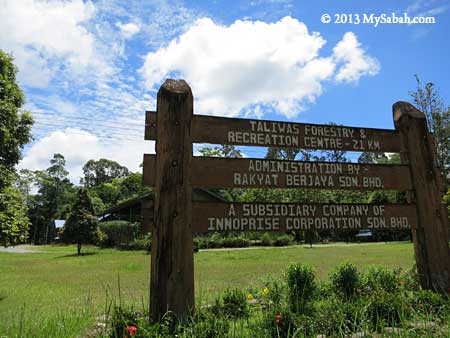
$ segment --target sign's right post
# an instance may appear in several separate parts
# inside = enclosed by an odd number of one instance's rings
[[[402,164],[409,164],[413,188],[408,194],[409,203],[415,203],[417,207],[417,226],[412,227],[415,254],[420,283],[423,289],[433,289],[445,294],[450,294],[450,264],[449,225],[448,212],[442,200],[443,187],[440,170],[436,166],[436,160],[431,137],[429,133],[425,115],[407,102],[396,102],[393,106],[393,115],[395,127],[401,136],[402,147],[401,158]]]

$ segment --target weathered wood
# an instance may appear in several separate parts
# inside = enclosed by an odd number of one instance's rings
[[[388,204],[384,205],[368,204],[299,204],[265,203],[193,203],[193,232],[224,231],[307,231],[312,230],[319,231],[323,230],[340,231],[356,231],[364,229],[389,230],[402,230],[409,229],[416,224],[416,209],[414,205]]]
[[[190,125],[193,112],[193,99],[191,89],[184,80],[169,80],[164,82],[157,95],[158,126],[156,150],[157,154],[156,167],[155,212],[155,223],[153,231],[151,254],[151,280],[150,301],[151,319],[158,322],[168,310],[181,319],[193,312],[195,303],[194,292],[193,244],[191,225],[192,194],[190,182],[190,174],[192,151],[192,144],[190,136]],[[144,173],[148,170],[144,162]]]
[[[236,145],[312,149],[322,149],[375,152],[400,152],[399,134],[395,130],[339,126],[282,122],[277,121],[230,118],[194,115],[192,121],[192,142],[197,143],[229,144]],[[147,111],[146,117],[145,139],[154,141],[157,137],[156,112]]]
[[[385,189],[408,190],[412,187],[408,165],[380,165],[345,163],[289,161],[258,159],[192,157],[191,184],[195,187],[220,188],[300,188],[323,189],[343,189],[376,190]],[[144,185],[155,186],[155,171],[150,169],[155,163],[154,155],[144,155],[144,164],[149,171],[144,173]]]
[[[448,213],[442,201],[442,187],[441,174],[436,166],[435,152],[429,134],[425,115],[410,104],[405,102],[398,102],[393,105],[393,116],[395,125],[401,136],[402,148],[401,157],[402,163],[409,164],[414,190],[408,194],[409,202],[417,204],[417,225],[412,228],[416,260],[421,286],[425,289],[433,289],[445,293],[450,293],[450,259]]]

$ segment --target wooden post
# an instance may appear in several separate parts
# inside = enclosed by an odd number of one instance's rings
[[[412,228],[416,261],[421,286],[425,289],[433,289],[445,294],[450,293],[450,260],[448,211],[442,201],[442,183],[441,174],[436,165],[435,153],[428,129],[425,115],[410,104],[405,102],[396,102],[393,106],[393,115],[395,127],[401,133],[402,147],[401,159],[404,164],[409,164],[412,182],[414,190],[408,194],[408,202],[417,204],[417,226]]]
[[[161,87],[157,96],[157,140],[156,147],[157,157],[156,164],[155,211],[155,221],[153,232],[151,255],[151,277],[150,300],[151,320],[158,321],[169,311],[178,319],[182,319],[193,311],[195,303],[194,288],[193,243],[191,225],[192,195],[190,183],[190,164],[192,156],[192,147],[190,131],[190,127],[193,110],[193,97],[189,85],[183,80],[175,80],[167,79]]]

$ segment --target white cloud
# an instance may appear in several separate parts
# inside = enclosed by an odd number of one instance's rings
[[[154,153],[154,142],[144,141],[132,141],[113,139],[107,143],[103,142],[95,135],[85,131],[75,128],[65,128],[67,129],[54,131],[33,144],[27,152],[23,160],[19,163],[19,168],[26,168],[32,170],[42,170],[48,168],[50,160],[55,153],[59,153],[63,154],[66,160],[66,169],[71,173],[69,177],[73,183],[78,184],[82,174],[82,167],[88,160],[93,159],[107,158],[118,162],[134,172],[140,172],[142,169],[138,167],[142,163],[143,153]]]
[[[314,101],[322,94],[324,81],[331,80],[339,63],[345,63],[338,74],[339,79],[343,81],[356,81],[363,75],[374,75],[373,62],[367,67],[368,61],[375,61],[364,53],[357,41],[346,41],[350,38],[346,34],[337,51],[337,55],[325,57],[319,56],[319,51],[326,42],[319,33],[314,32],[310,33],[304,23],[290,17],[286,17],[274,23],[243,21],[238,20],[229,26],[223,26],[215,23],[209,18],[199,19],[183,34],[177,39],[172,40],[167,46],[147,54],[144,65],[140,70],[149,89],[160,84],[166,76],[182,76],[191,84],[196,101],[196,113],[235,116],[249,111],[258,112],[257,107],[275,111],[289,117],[293,117],[303,110],[305,105]]]
[[[335,77],[337,81],[351,82],[358,81],[363,75],[374,75],[378,73],[380,67],[377,60],[369,56],[360,48],[360,44],[355,34],[351,32],[345,33],[343,38],[333,49],[333,54],[337,62],[343,62],[345,63],[338,71]]]
[[[444,0],[415,0],[404,10],[408,15],[415,16],[433,16],[441,14],[445,12],[449,9],[448,1]]]
[[[0,34],[0,48],[8,52],[12,52],[21,71],[19,77],[22,83],[35,87],[46,87],[56,72],[61,71],[71,72],[76,76],[96,69],[96,73],[110,73],[111,70],[101,56],[96,53],[96,37],[83,26],[95,16],[95,6],[89,1],[85,2],[81,0],[59,1],[51,0],[47,1],[37,0],[0,0],[0,31],[4,33]]]
[[[123,24],[117,21],[116,26],[118,29],[119,27],[120,32],[124,39],[129,39],[133,37],[136,34],[140,32],[140,27],[138,24],[130,22],[131,23]]]

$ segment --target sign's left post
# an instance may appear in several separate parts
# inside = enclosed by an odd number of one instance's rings
[[[194,289],[194,272],[192,226],[192,190],[190,182],[190,172],[192,156],[192,146],[190,128],[193,111],[193,98],[190,86],[183,80],[175,80],[167,79],[159,90],[157,97],[157,121],[155,205],[154,221],[152,230],[150,303],[151,321],[158,321],[168,312],[172,313],[178,319],[182,319],[193,313],[195,304]]]

